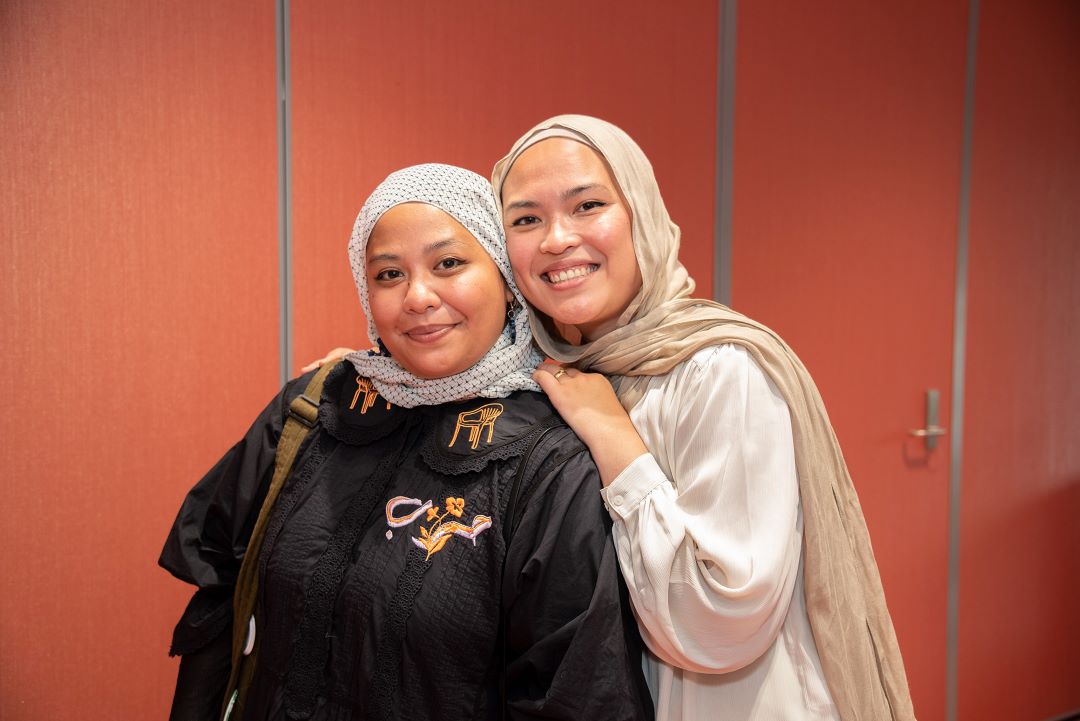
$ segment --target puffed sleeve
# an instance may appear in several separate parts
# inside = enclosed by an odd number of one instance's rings
[[[652,703],[641,670],[641,643],[625,586],[620,579],[611,533],[611,524],[598,495],[599,476],[591,457],[582,448],[536,482],[537,493],[523,499],[523,514],[512,538],[507,557],[503,591],[507,649],[506,694],[509,716],[514,719],[588,719],[592,721],[653,718]],[[568,431],[552,442],[555,447],[577,443]]]
[[[228,451],[185,497],[159,559],[159,564],[178,578],[194,585],[197,589],[174,630],[170,654],[182,656],[170,717],[171,721],[192,721],[218,718],[230,667],[233,589],[250,535],[273,474],[274,458],[287,401],[298,392],[293,381],[262,412],[242,439]]]
[[[614,521],[619,559],[646,643],[658,656],[673,665],[696,672],[728,672],[746,666],[762,655],[776,639],[787,613],[797,578],[801,549],[801,522],[791,423],[787,405],[762,370],[741,347],[727,345],[705,350],[677,367],[639,413],[637,408],[631,414],[643,437],[658,440],[614,480],[602,494]]]

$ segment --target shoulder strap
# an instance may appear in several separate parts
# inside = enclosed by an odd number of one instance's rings
[[[269,517],[293,465],[300,447],[317,421],[319,404],[325,379],[336,363],[328,363],[323,365],[311,379],[303,393],[291,401],[276,451],[274,473],[248,543],[235,587],[233,604],[232,655],[231,670],[222,717],[227,720],[236,705],[241,705],[253,675],[255,649],[247,657],[243,653],[246,643],[249,625],[255,606],[258,593],[258,561]]]

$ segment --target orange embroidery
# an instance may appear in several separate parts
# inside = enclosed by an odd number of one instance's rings
[[[453,447],[461,429],[469,428],[469,441],[471,449],[477,449],[482,431],[487,430],[487,443],[491,444],[495,420],[500,416],[504,409],[501,403],[490,403],[469,411],[459,413],[454,433],[448,447]]]
[[[356,376],[356,382],[358,386],[348,410],[354,410],[361,393],[364,393],[364,400],[361,406],[361,415],[365,414],[373,405],[379,394],[377,390],[369,380],[360,376]],[[386,410],[390,410],[391,405],[387,400],[386,405]]]
[[[447,512],[459,518],[462,516],[465,502],[463,498],[447,498],[445,507]]]
[[[386,516],[388,524],[391,528],[399,528],[411,524],[426,510],[426,521],[432,524],[427,527],[421,526],[419,537],[409,539],[416,545],[427,550],[426,560],[442,549],[454,535],[472,540],[474,545],[477,537],[492,525],[492,518],[482,515],[474,516],[471,526],[455,521],[444,521],[449,514],[459,518],[464,514],[465,499],[449,497],[445,499],[445,509],[443,513],[429,501],[422,502],[418,499],[397,496],[388,502],[386,508]],[[396,516],[395,511],[401,505],[414,505],[416,509],[404,516]],[[392,538],[392,531],[387,531],[387,539]]]

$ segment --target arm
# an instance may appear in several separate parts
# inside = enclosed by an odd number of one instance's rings
[[[197,590],[175,629],[170,654],[182,656],[170,718],[174,721],[216,719],[219,715],[231,662],[232,594],[251,530],[272,476],[277,440],[280,435],[287,392],[283,392],[265,409],[246,434],[196,485],[185,498],[158,562],[180,579],[198,586]]]
[[[727,672],[743,667],[763,655],[776,638],[785,619],[796,582],[801,550],[801,522],[790,417],[785,402],[750,356],[738,346],[721,346],[694,357],[674,369],[655,398],[635,416],[644,436],[655,440],[654,454],[637,457],[602,492],[615,522],[616,547],[643,634],[651,649],[670,664],[698,672]]]
[[[652,719],[652,707],[641,669],[639,638],[626,592],[619,576],[609,520],[596,491],[599,484],[595,467],[583,450],[534,481],[538,489],[528,500],[507,554],[503,596],[509,662],[506,669],[508,712],[513,719]],[[577,445],[568,433],[548,447]]]

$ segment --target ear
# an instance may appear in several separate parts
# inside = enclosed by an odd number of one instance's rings
[[[504,281],[504,299],[507,304],[513,303],[514,299],[513,293],[510,290],[508,285]]]

